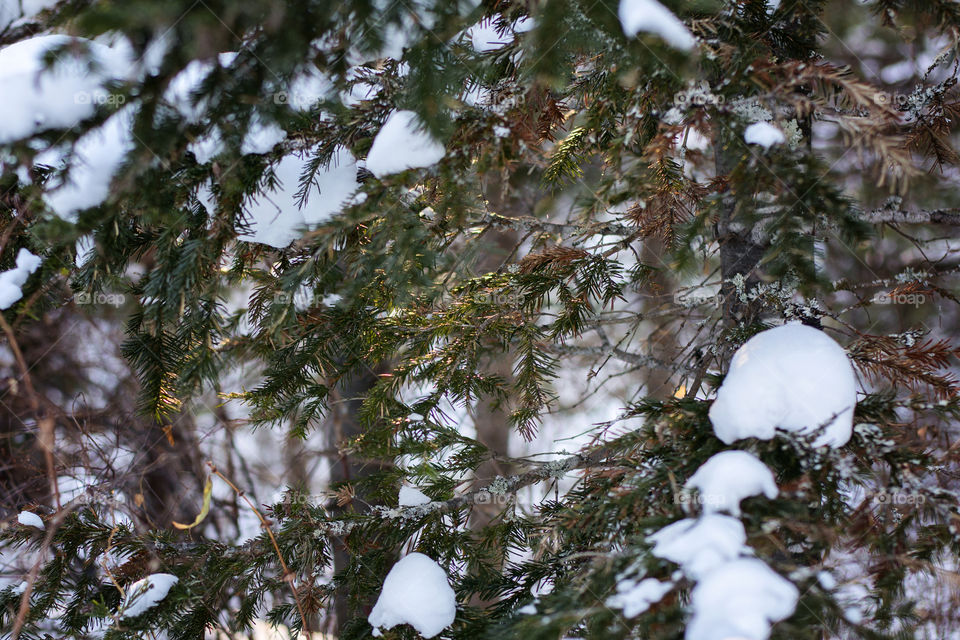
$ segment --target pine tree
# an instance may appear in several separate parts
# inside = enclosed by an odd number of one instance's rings
[[[329,630],[341,638],[727,638],[941,638],[957,630],[957,613],[939,599],[960,555],[954,436],[958,419],[956,323],[955,164],[958,8],[951,0],[827,3],[820,0],[514,0],[188,1],[58,1],[7,3],[0,11],[1,317],[9,354],[4,446],[4,557],[20,556],[21,571],[0,594],[0,625],[11,638],[190,638],[247,632],[259,618],[298,633]],[[142,487],[120,481],[62,500],[58,477],[86,429],[112,433],[87,407],[92,384],[70,369],[33,369],[47,354],[22,348],[58,319],[74,315],[123,324],[123,341],[110,342],[136,373],[136,417],[115,427],[170,443],[179,473],[204,477],[191,501],[172,512],[165,503],[139,521],[114,514],[143,507]],[[203,465],[191,439],[193,419],[209,407],[224,432],[262,428],[284,441],[323,432],[340,465],[328,495],[301,500],[303,487],[291,486],[281,502],[264,505],[240,469]],[[473,410],[523,440],[535,438],[571,375],[628,391],[616,420],[573,425],[589,444],[545,457],[511,457],[461,422]],[[238,544],[219,525],[230,511],[257,519],[261,534]],[[910,46],[912,72],[869,75],[858,55],[901,61]],[[855,406],[843,404],[847,361],[859,383]],[[458,603],[449,621],[445,588],[428,578],[440,568]],[[861,53],[844,43],[852,35],[883,53]],[[239,422],[221,413],[228,402],[247,411]],[[255,371],[256,386],[237,385],[238,370]],[[421,492],[399,504],[403,485]],[[809,386],[818,400],[795,405]]]

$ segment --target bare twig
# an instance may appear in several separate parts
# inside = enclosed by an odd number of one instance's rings
[[[208,465],[212,473],[228,484],[235,494],[242,498],[260,521],[263,528],[267,533],[275,550],[284,575],[284,579],[289,582],[296,606],[301,617],[303,629],[308,636],[311,632],[308,619],[303,608],[294,580],[294,576],[287,565],[269,523],[256,506],[249,498],[244,491],[240,490],[233,482],[217,469],[213,463],[208,461]]]

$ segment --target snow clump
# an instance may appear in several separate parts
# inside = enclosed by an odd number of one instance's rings
[[[745,451],[734,450],[717,453],[701,466],[687,482],[686,486],[698,489],[704,512],[709,513],[720,511],[726,511],[736,516],[740,515],[739,503],[745,498],[761,494],[773,500],[778,494],[778,489],[771,471],[755,456]]]
[[[29,511],[21,511],[18,516],[18,522],[23,525],[33,527],[42,530],[46,528],[41,518],[37,515]]]
[[[683,22],[657,0],[621,0],[618,12],[619,18],[625,34],[629,37],[633,37],[642,32],[649,32],[657,35],[674,48],[685,51],[693,48],[696,42],[693,36]]]
[[[394,565],[386,576],[380,596],[367,620],[374,628],[374,636],[381,636],[381,629],[390,629],[400,624],[410,624],[425,638],[433,638],[453,623],[456,615],[456,601],[454,591],[449,585],[446,573],[434,560],[423,554],[415,552],[404,557]]]
[[[16,266],[12,269],[0,273],[0,309],[8,309],[22,297],[22,287],[26,282],[29,276],[37,270],[41,263],[42,259],[24,248],[20,248],[16,258]]]
[[[414,506],[420,506],[425,504],[429,504],[432,500],[418,489],[417,488],[404,485],[400,487],[399,496],[399,506],[403,507]]]
[[[174,575],[163,573],[156,573],[137,581],[127,587],[126,592],[120,607],[120,618],[125,619],[137,617],[158,604],[166,597],[173,586],[178,583],[178,578]]]
[[[368,170],[379,178],[411,169],[429,167],[442,159],[445,153],[444,146],[423,129],[418,116],[412,111],[399,110],[391,113],[375,138],[366,160]]]
[[[728,640],[734,638],[766,639],[769,635],[772,623],[783,620],[793,614],[800,594],[792,583],[775,572],[760,560],[747,558],[732,561],[707,574],[692,591],[691,600],[694,614],[686,629],[685,640]]]
[[[841,447],[850,440],[856,399],[856,382],[853,369],[844,349],[822,331],[797,323],[791,323],[759,333],[749,340],[735,353],[728,373],[708,414],[717,437],[727,444],[745,438],[773,439],[777,428],[804,435],[818,434],[813,446]]]
[[[786,141],[786,137],[782,130],[776,126],[769,123],[760,121],[750,125],[745,129],[744,138],[748,144],[756,144],[768,149],[772,146],[781,144]]]

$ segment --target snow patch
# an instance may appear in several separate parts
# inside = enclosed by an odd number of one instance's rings
[[[624,617],[632,618],[648,610],[651,605],[661,600],[673,587],[672,582],[662,582],[652,578],[648,578],[638,582],[631,580],[624,580],[619,582],[616,588],[617,593],[607,598],[606,605],[612,608],[622,609]]]
[[[338,147],[332,156],[330,161],[326,167],[321,167],[314,177],[314,184],[319,192],[319,196],[307,202],[303,212],[304,220],[310,225],[325,223],[346,206],[360,185],[357,179],[358,164],[351,152],[343,147]]]
[[[696,42],[693,36],[684,23],[679,19],[668,9],[656,0],[620,0],[618,15],[625,34],[629,37],[633,37],[642,32],[648,32],[658,35],[672,47],[682,50],[690,50],[695,46]]]
[[[120,607],[120,619],[126,619],[133,618],[142,614],[157,605],[166,597],[173,586],[178,583],[178,578],[174,575],[163,573],[156,573],[135,582],[128,587]]]
[[[491,18],[485,18],[471,28],[467,30],[467,34],[475,51],[481,53],[498,50],[514,41],[517,33],[524,33],[534,28],[535,24],[531,18],[525,17],[514,22],[502,32]]]
[[[109,117],[102,126],[86,133],[76,141],[73,151],[73,161],[64,178],[64,182],[44,196],[46,204],[58,216],[68,221],[75,221],[77,212],[101,204],[109,194],[111,181],[128,153],[134,147],[132,131],[134,114],[132,107],[126,107]]]
[[[326,168],[320,167],[313,177],[312,186],[319,190],[319,195],[309,199],[302,210],[298,208],[296,194],[299,189],[299,180],[308,167],[308,159],[292,155],[285,156],[274,170],[277,182],[273,190],[248,197],[244,204],[246,229],[237,236],[242,240],[264,244],[282,249],[299,237],[306,226],[321,224],[327,221],[347,204],[359,185],[356,178],[357,170],[356,160],[348,150],[338,147]]]
[[[733,638],[748,638],[754,640],[764,640],[769,636],[771,624],[787,618],[794,612],[799,596],[797,588],[758,559],[740,559],[728,563],[707,574],[691,592],[691,603],[694,614],[686,629],[685,640],[729,640]]]
[[[379,635],[381,629],[390,629],[399,624],[410,624],[425,638],[433,638],[453,623],[456,615],[456,601],[454,592],[448,582],[446,573],[435,561],[423,554],[415,552],[404,557],[394,565],[386,576],[380,596],[367,620],[374,628],[374,634]]]
[[[433,501],[418,489],[417,488],[404,485],[400,487],[399,496],[399,506],[403,507],[418,506],[431,503]]]
[[[259,116],[255,116],[252,120],[247,133],[242,143],[241,150],[241,154],[264,154],[270,152],[274,146],[286,138],[286,133],[280,126],[275,123],[270,122],[265,124]]]
[[[401,110],[392,112],[376,136],[367,158],[367,168],[376,176],[380,178],[410,169],[429,167],[443,158],[445,150],[443,145],[422,129],[422,123],[414,112]]]
[[[784,133],[777,127],[767,122],[762,121],[749,125],[746,129],[744,135],[745,141],[749,144],[756,144],[768,149],[772,146],[784,143],[786,140]]]
[[[97,105],[109,98],[109,92],[104,87],[109,81],[124,78],[131,71],[131,62],[124,47],[113,48],[87,40],[60,35],[44,35],[21,41],[0,49],[0,95],[10,98],[0,102],[0,145],[31,136],[44,130],[71,127],[94,114]],[[55,63],[48,69],[45,59],[54,50],[58,51]]]
[[[22,287],[26,282],[29,276],[37,270],[42,262],[41,258],[33,254],[25,248],[20,248],[16,258],[16,266],[12,269],[0,273],[0,310],[8,309],[22,297]],[[26,511],[21,513],[21,517],[25,514],[33,515]]]
[[[853,416],[856,403],[856,383],[853,369],[844,350],[822,331],[797,323],[791,323],[756,334],[735,353],[728,373],[708,414],[718,438],[728,444],[744,438],[772,439],[777,428],[805,435],[820,433],[813,446],[844,446],[851,436]]]
[[[687,482],[685,486],[698,489],[704,512],[708,513],[726,511],[736,516],[740,515],[740,501],[748,497],[762,495],[773,500],[779,493],[772,472],[757,458],[748,452],[735,450],[717,453],[704,463]]]
[[[730,516],[717,514],[706,514],[697,519],[684,519],[667,526],[647,538],[647,541],[654,544],[652,555],[680,565],[685,573],[693,578],[698,578],[727,562],[749,553],[749,548],[745,546],[746,536],[742,523],[737,519]]]
[[[195,59],[190,62],[172,78],[164,93],[163,99],[176,109],[187,122],[194,123],[199,122],[207,106],[207,99],[197,95],[201,89],[205,80],[217,66],[226,67],[230,65],[236,57],[236,53],[219,53],[215,63],[213,60]]]
[[[23,525],[33,527],[41,530],[45,530],[45,526],[41,518],[37,515],[29,511],[23,511],[18,514],[18,522]]]

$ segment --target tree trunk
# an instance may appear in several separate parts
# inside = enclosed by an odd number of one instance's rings
[[[722,285],[721,290],[725,325],[729,327],[750,319],[749,305],[741,301],[736,288],[731,280],[737,276],[743,276],[745,292],[760,282],[755,270],[764,253],[765,247],[754,242],[752,238],[752,229],[736,219],[737,197],[728,191],[723,197],[721,204],[721,210],[716,229],[716,235],[720,248]],[[735,135],[721,124],[717,124],[714,128],[715,163],[717,176],[728,176],[740,160],[741,156],[737,149],[740,142],[732,136]]]

